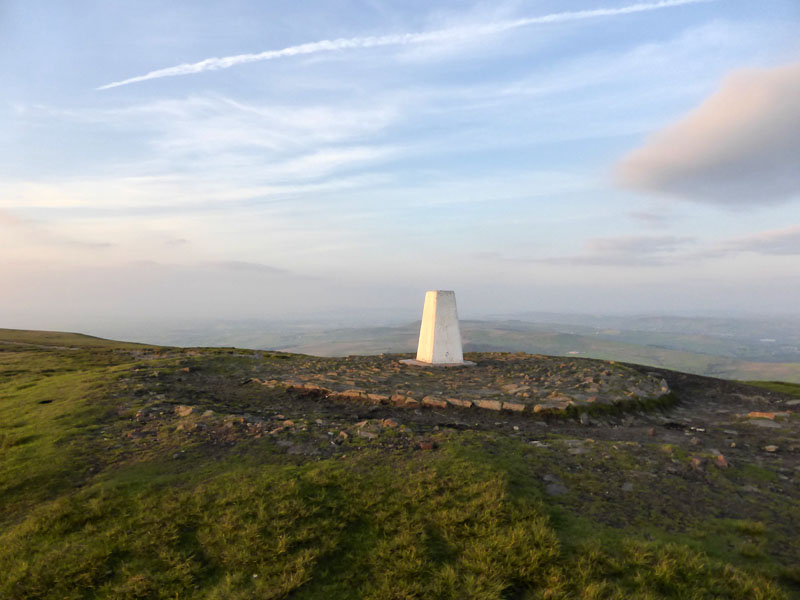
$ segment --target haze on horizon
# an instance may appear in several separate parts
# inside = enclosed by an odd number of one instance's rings
[[[0,112],[0,327],[70,329],[115,320],[302,318],[330,314],[417,313],[426,289],[455,289],[464,315],[528,311],[797,314],[800,274],[800,8],[795,1],[602,0],[481,2],[398,2],[290,3],[123,0],[112,3],[8,0],[0,6],[0,69],[5,99]]]

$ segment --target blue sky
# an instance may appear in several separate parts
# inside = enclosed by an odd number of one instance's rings
[[[455,289],[466,315],[501,311],[546,310],[606,312],[794,312],[800,288],[800,8],[795,1],[688,1],[338,2],[8,1],[0,5],[0,74],[5,94],[0,116],[0,275],[7,282],[0,303],[9,325],[61,327],[95,317],[301,317],[325,312],[418,311],[425,289]]]

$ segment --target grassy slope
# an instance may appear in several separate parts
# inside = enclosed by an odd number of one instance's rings
[[[0,328],[0,343],[4,342],[14,344],[68,347],[73,348],[107,348],[130,349],[144,349],[152,346],[143,344],[115,341],[77,333],[28,330],[8,329]]]
[[[115,437],[134,410],[152,401],[148,381],[156,372],[175,369],[181,354],[141,363],[132,355],[105,349],[70,351],[0,347],[0,598],[280,598],[291,594],[293,598],[785,598],[788,591],[776,582],[777,567],[763,558],[755,562],[719,551],[698,532],[680,538],[656,527],[645,535],[605,528],[589,520],[557,512],[529,468],[538,451],[520,442],[489,433],[442,433],[442,451],[390,453],[366,449],[348,456],[312,462],[291,461],[266,438],[211,452],[197,444],[173,441],[166,430],[159,452],[131,453]],[[761,523],[735,522],[727,533],[760,545],[766,533]],[[132,396],[122,394],[118,385],[141,371]],[[173,460],[172,451],[185,450],[184,460]]]

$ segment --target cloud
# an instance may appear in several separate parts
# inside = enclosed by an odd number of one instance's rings
[[[787,256],[800,255],[800,225],[795,225],[784,228],[766,231],[723,241],[715,247],[702,254],[704,258],[719,258],[744,252],[749,252],[762,255],[777,256]]]
[[[692,237],[666,235],[658,236],[643,236],[632,235],[604,238],[595,238],[588,240],[582,254],[570,256],[549,258],[541,261],[553,264],[620,266],[650,266],[663,265],[674,261],[676,252],[695,241]]]
[[[230,68],[238,65],[290,57],[351,49],[358,49],[388,46],[400,46],[432,42],[442,43],[492,35],[526,26],[564,22],[630,14],[704,2],[710,0],[662,0],[657,2],[635,4],[623,7],[564,12],[484,24],[422,32],[333,39],[307,43],[276,50],[205,59],[194,63],[188,63],[152,71],[146,74],[102,85],[95,89],[104,90],[149,80]]]
[[[644,191],[665,194],[692,201],[731,206],[777,203],[800,195],[800,62],[779,67],[739,70],[728,77],[717,91],[698,107],[677,122],[658,133],[622,160],[616,167],[616,179],[623,186]]]

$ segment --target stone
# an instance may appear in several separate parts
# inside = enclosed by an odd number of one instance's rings
[[[623,484],[621,489],[625,492],[629,492],[633,491],[634,487],[632,483],[631,482],[627,482]]]
[[[723,468],[728,468],[729,466],[728,462],[722,454],[717,454],[715,463],[718,467]]]
[[[763,449],[767,452],[774,453],[778,451],[779,447],[776,445],[765,445]]]
[[[191,415],[194,410],[194,406],[181,405],[177,405],[174,410],[177,415],[181,417],[185,417]]]
[[[446,400],[433,396],[430,395],[423,397],[422,402],[423,405],[440,408],[446,408],[448,404]]]
[[[468,408],[472,406],[472,401],[456,398],[446,398],[447,402],[452,405],[465,408]]]
[[[566,487],[561,483],[557,482],[553,482],[546,486],[545,491],[548,495],[553,496],[559,496],[567,493],[568,491]]]
[[[503,402],[502,407],[504,410],[508,410],[514,412],[523,412],[526,408],[525,404],[509,402]]]
[[[752,419],[748,421],[751,425],[753,425],[764,428],[782,428],[782,425],[772,420],[764,419]]]
[[[775,420],[776,418],[787,417],[791,414],[787,412],[763,412],[755,411],[748,414],[748,418],[764,419]]]
[[[424,450],[433,450],[435,447],[435,443],[431,441],[422,441],[418,443],[418,445],[419,449]]]
[[[476,400],[475,405],[479,407],[484,409],[500,411],[502,407],[502,403],[500,401],[488,400]]]
[[[373,440],[377,438],[377,434],[361,429],[360,428],[357,432],[358,436],[369,440]]]

